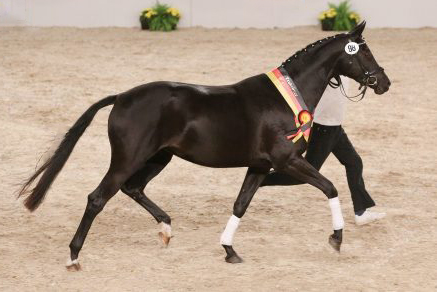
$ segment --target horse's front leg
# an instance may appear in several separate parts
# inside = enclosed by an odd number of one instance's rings
[[[332,182],[319,173],[319,172],[301,156],[293,156],[288,159],[286,163],[281,163],[274,165],[275,171],[284,172],[301,181],[313,185],[319,189],[327,196],[332,215],[332,222],[334,233],[329,238],[329,243],[335,250],[340,251],[342,240],[342,233],[344,226],[344,221],[339,200],[337,191]]]
[[[233,214],[228,221],[227,225],[224,231],[221,236],[220,241],[226,252],[226,256],[225,260],[229,263],[240,263],[243,261],[234,250],[232,246],[233,240],[234,235],[238,227],[241,218],[244,214],[250,203],[255,193],[259,187],[261,183],[269,172],[269,168],[254,168],[250,167],[247,172],[242,186],[238,196],[234,204]]]

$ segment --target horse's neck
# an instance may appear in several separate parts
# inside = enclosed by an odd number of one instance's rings
[[[298,59],[299,60],[285,64],[284,68],[289,74],[295,83],[301,93],[304,100],[309,110],[313,112],[321,98],[330,80],[334,75],[334,68],[340,55],[338,51],[338,45],[334,44],[327,46],[322,50],[317,51],[307,55],[305,60],[311,60],[306,62]],[[326,54],[326,51],[330,51],[335,53]]]

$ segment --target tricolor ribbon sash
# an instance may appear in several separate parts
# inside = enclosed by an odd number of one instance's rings
[[[308,142],[311,129],[312,125],[313,116],[308,109],[301,95],[293,81],[284,68],[280,67],[266,73],[266,74],[272,82],[276,87],[292,110],[294,114],[296,127],[299,130],[294,134],[286,136],[288,140],[292,140],[294,144],[303,136],[307,143]]]

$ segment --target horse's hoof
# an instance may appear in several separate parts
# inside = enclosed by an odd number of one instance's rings
[[[340,252],[341,242],[340,242],[331,235],[329,238],[329,244],[338,252]]]
[[[226,262],[229,263],[235,264],[238,263],[242,263],[243,261],[241,257],[240,257],[236,254],[231,256],[226,256],[225,259]]]
[[[73,260],[69,259],[66,264],[66,269],[69,271],[79,271],[81,270],[81,266],[78,260],[78,259]]]
[[[168,245],[170,241],[171,237],[170,237],[165,234],[163,233],[165,232],[159,232],[158,234],[164,246],[164,247],[168,247]]]
[[[329,238],[329,244],[338,252],[340,252],[340,250],[342,242],[342,230],[334,230],[334,232]]]
[[[167,247],[169,243],[172,236],[171,233],[171,225],[167,224],[163,222],[160,223],[161,227],[161,231],[158,234],[162,241],[164,245],[164,247]]]
[[[234,250],[232,246],[226,245],[222,245],[224,248],[227,254],[226,258],[225,256],[225,260],[227,263],[231,263],[233,264],[238,263],[242,263],[243,262],[242,258],[238,256],[238,255]]]

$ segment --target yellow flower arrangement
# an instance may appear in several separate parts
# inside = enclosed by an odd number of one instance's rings
[[[141,12],[140,16],[140,20],[142,29],[156,30],[165,31],[170,31],[176,29],[178,23],[180,19],[181,15],[180,11],[176,8],[170,6],[166,4],[162,4],[157,2],[154,6],[146,9]]]
[[[323,11],[321,14],[320,12],[318,19],[320,20],[324,20],[325,19],[325,15]]]
[[[180,13],[178,9],[171,7],[172,8],[168,8],[167,11],[167,12],[171,14],[172,16],[180,18],[178,17],[180,17]]]
[[[151,9],[146,9],[145,17],[149,19],[153,16],[158,14],[157,13],[155,10]]]
[[[331,8],[328,10],[324,11],[319,14],[319,20],[323,20],[327,18],[335,18],[337,14],[336,10],[332,8]]]
[[[356,13],[353,12],[349,14],[349,17],[350,19],[355,21],[355,23],[359,23],[360,19],[360,16]]]

